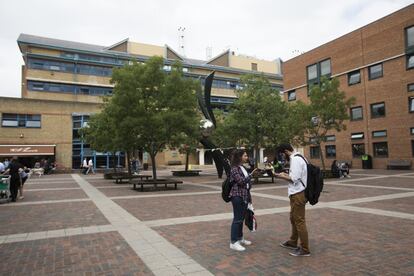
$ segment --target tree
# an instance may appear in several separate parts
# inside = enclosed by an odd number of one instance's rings
[[[218,130],[214,137],[221,135],[220,141],[239,146],[243,146],[253,147],[256,157],[259,157],[259,149],[264,147],[273,148],[282,141],[291,140],[293,136],[285,131],[288,127],[285,120],[288,115],[288,106],[282,100],[278,91],[272,89],[270,82],[263,76],[247,75],[241,78],[244,89],[236,91],[238,98],[231,107],[229,113],[222,121],[222,126]],[[256,158],[256,167],[259,160]]]
[[[168,146],[177,147],[183,140],[183,134],[191,135],[198,126],[197,111],[197,105],[195,93],[195,82],[184,77],[181,64],[177,63],[172,66],[171,72],[167,73],[163,70],[163,59],[159,57],[152,57],[144,64],[134,63],[114,70],[111,81],[115,84],[114,93],[110,101],[113,108],[111,114],[117,122],[117,130],[121,132],[121,137],[126,138],[125,142],[130,153],[136,148],[140,148],[149,153],[152,164],[153,178],[157,180],[156,167],[156,155]]]
[[[322,166],[325,171],[325,164],[321,144],[326,141],[326,136],[329,131],[334,130],[339,132],[346,129],[344,121],[349,119],[348,110],[354,103],[356,99],[352,97],[347,100],[344,91],[339,91],[339,81],[335,78],[332,79],[322,78],[321,84],[312,87],[310,93],[310,104],[307,106],[300,104],[298,106],[297,112],[294,119],[303,130],[297,139],[305,145],[316,145],[319,149]]]

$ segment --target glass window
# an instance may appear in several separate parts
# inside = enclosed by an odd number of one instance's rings
[[[353,140],[358,139],[363,139],[364,137],[364,133],[352,133],[351,135],[351,139]]]
[[[414,97],[410,97],[409,100],[409,112],[414,112]]]
[[[317,70],[317,64],[314,64],[307,67],[307,73],[308,81],[312,80],[317,79],[318,75]]]
[[[352,121],[358,120],[362,120],[363,118],[363,111],[362,107],[353,107],[355,108],[351,108],[351,112],[350,113],[351,117],[350,115]]]
[[[375,138],[382,137],[386,137],[387,135],[387,131],[385,130],[381,130],[383,131],[373,131],[372,133],[372,137]]]
[[[414,140],[411,140],[412,154],[413,158],[414,156]]]
[[[5,127],[17,127],[36,128],[40,128],[41,126],[41,115],[19,114],[15,114],[3,113],[2,116],[2,126]]]
[[[332,142],[336,140],[336,139],[335,135],[330,135],[325,137],[327,142]]]
[[[414,127],[409,129],[411,130],[410,131],[411,135],[414,135]]]
[[[251,70],[253,71],[257,71],[258,70],[258,66],[257,63],[251,63]]]
[[[336,156],[336,146],[334,145],[327,145],[325,146],[326,152],[326,158],[335,158]]]
[[[414,26],[411,26],[405,29],[405,30],[406,48],[407,52],[414,48]]]
[[[380,64],[378,64],[368,67],[369,75],[369,80],[371,80],[379,78],[383,76],[383,66],[381,62]]]
[[[385,103],[373,103],[375,104],[371,104],[371,118],[385,117]]]
[[[288,101],[292,101],[296,100],[296,93],[294,89],[293,91],[289,91],[288,94]]]
[[[374,156],[377,157],[388,157],[388,149],[387,142],[376,142],[378,143],[373,143]]]
[[[352,144],[352,154],[354,158],[360,157],[365,154],[365,144],[361,143],[359,144]]]
[[[355,71],[348,73],[348,85],[352,85],[357,84],[361,82],[361,75],[360,70],[356,70],[358,71]]]
[[[331,60],[329,59],[325,60],[320,62],[320,68],[321,76],[330,76],[331,74]]]
[[[317,147],[311,146],[310,149],[310,158],[315,159],[320,158],[320,152],[319,147]]]
[[[414,90],[414,83],[410,84],[408,84],[407,87],[408,92],[413,92]]]
[[[407,69],[413,69],[414,67],[414,54],[410,54],[412,55],[407,55],[407,66],[406,64]]]

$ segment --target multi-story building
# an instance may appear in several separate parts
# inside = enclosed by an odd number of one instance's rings
[[[283,66],[284,80],[284,98],[288,101],[298,101],[309,102],[309,88],[313,85],[318,85],[322,76],[339,78],[340,84],[340,90],[345,92],[347,97],[355,97],[356,103],[349,110],[350,120],[346,122],[347,130],[339,132],[331,132],[322,148],[322,154],[315,145],[304,148],[305,154],[314,162],[318,164],[320,154],[329,159],[352,160],[353,167],[361,167],[361,155],[368,154],[373,156],[373,168],[386,168],[388,160],[402,159],[414,161],[414,5],[412,4],[400,10],[285,62]]]
[[[203,80],[212,70],[216,71],[212,91],[212,105],[223,110],[236,99],[234,91],[238,88],[241,74],[264,74],[276,89],[282,90],[281,64],[280,59],[268,61],[246,56],[238,55],[228,50],[207,61],[192,59],[181,56],[167,45],[161,46],[133,42],[127,39],[108,47],[22,34],[17,40],[24,62],[22,69],[21,98],[0,97],[0,113],[1,117],[0,136],[0,158],[19,156],[30,165],[42,157],[56,160],[60,169],[68,170],[79,168],[84,158],[92,158],[96,167],[107,168],[115,164],[124,165],[125,159],[123,152],[117,154],[97,152],[80,139],[78,131],[88,120],[90,115],[99,111],[103,95],[111,95],[113,88],[110,80],[113,68],[122,66],[132,60],[144,63],[150,56],[162,56],[165,61],[164,70],[169,71],[174,61],[178,60],[182,62],[185,76]],[[173,150],[167,150],[157,156],[157,164],[166,164],[170,161],[183,161],[184,156]],[[211,152],[200,150],[198,155],[193,156],[192,163],[212,163]]]

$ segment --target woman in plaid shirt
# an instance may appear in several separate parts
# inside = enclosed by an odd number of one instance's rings
[[[231,164],[230,181],[232,185],[230,193],[234,216],[231,228],[231,238],[230,249],[238,251],[244,251],[245,249],[244,245],[251,245],[251,242],[243,238],[243,223],[247,209],[248,203],[251,202],[251,197],[250,193],[252,173],[256,172],[256,168],[250,175],[242,165],[248,161],[248,157],[246,151],[241,149],[237,149],[232,153]]]

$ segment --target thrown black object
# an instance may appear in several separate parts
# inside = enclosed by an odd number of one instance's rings
[[[205,118],[202,123],[202,128],[211,124],[216,128],[216,122],[214,114],[211,105],[211,89],[215,71],[214,71],[208,75],[205,81],[204,87],[204,91],[201,89],[197,91],[197,97],[200,108]],[[215,145],[208,139],[209,133],[209,129],[202,129],[202,137],[199,142],[204,146],[204,148],[212,150],[212,154],[215,164],[219,178],[222,178],[223,172],[224,170],[229,178],[230,172],[230,167],[229,162],[225,159],[223,154],[220,149],[217,149]]]

